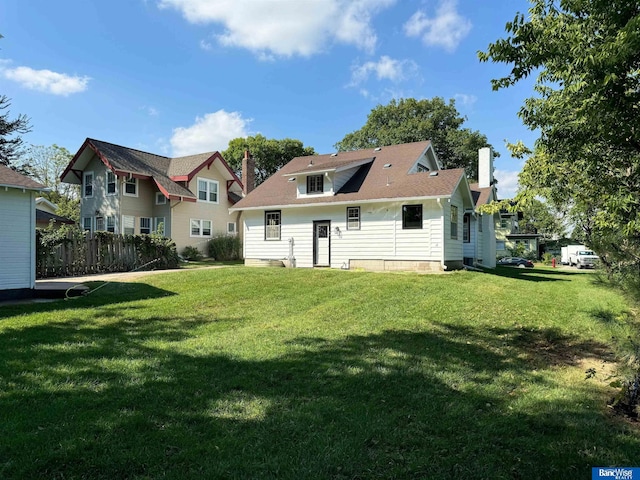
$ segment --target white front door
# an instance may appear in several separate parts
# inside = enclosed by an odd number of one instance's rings
[[[314,222],[314,237],[315,241],[314,248],[314,266],[330,266],[330,222]]]

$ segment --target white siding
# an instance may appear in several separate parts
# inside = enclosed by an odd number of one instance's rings
[[[0,289],[14,289],[33,288],[35,284],[35,208],[34,194],[30,191],[24,192],[18,189],[11,189],[5,190],[3,187],[0,191],[0,226],[2,245],[0,252]]]
[[[331,224],[330,248],[331,256],[331,267],[338,268],[349,266],[349,260],[360,259],[391,260],[421,260],[442,261],[442,227],[441,210],[436,201],[422,201],[423,209],[423,229],[402,230],[402,202],[348,205],[352,207],[360,206],[361,226],[360,230],[347,230],[346,217],[346,205],[281,209],[281,240],[264,240],[264,211],[248,211],[243,213],[244,233],[244,257],[251,259],[285,259],[289,253],[289,239],[294,238],[294,255],[297,267],[313,267],[313,221],[329,220]],[[414,201],[406,204],[419,204]]]

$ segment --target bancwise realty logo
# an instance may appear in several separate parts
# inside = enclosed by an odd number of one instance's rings
[[[592,467],[592,480],[598,480],[602,479],[611,480],[640,480],[640,468],[632,467]]]

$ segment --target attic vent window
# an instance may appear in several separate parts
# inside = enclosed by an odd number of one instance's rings
[[[383,168],[386,169],[387,169],[391,168],[392,164],[390,163],[386,163],[388,164],[384,164]]]
[[[378,147],[374,148],[374,151],[381,151],[382,149],[382,147]]]
[[[425,165],[421,163],[418,163],[417,166],[417,172],[419,173],[424,172],[428,172],[429,170],[429,168]]]

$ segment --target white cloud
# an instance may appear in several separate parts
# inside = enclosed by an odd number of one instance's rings
[[[393,59],[387,56],[382,56],[378,62],[368,61],[361,65],[352,66],[352,74],[350,86],[356,86],[368,80],[372,74],[379,80],[387,80],[396,83],[416,75],[418,70],[418,66],[414,61],[406,59],[402,60]]]
[[[310,56],[326,49],[328,45],[335,42],[354,46],[372,54],[377,43],[377,37],[371,25],[371,18],[380,11],[394,4],[396,0],[238,0],[158,0],[159,8],[175,8],[190,22],[196,24],[218,24],[223,26],[224,30],[214,36],[221,45],[244,48],[258,54],[260,58],[270,59],[273,55],[287,57],[298,55],[303,56]],[[207,41],[202,41],[201,46],[206,49],[211,47]]]
[[[464,106],[470,106],[474,105],[477,100],[477,97],[473,95],[463,94],[456,94],[455,93],[454,98],[458,104],[460,104]]]
[[[181,127],[175,128],[170,141],[174,156],[184,156],[218,150],[221,151],[226,149],[230,140],[239,137],[244,137],[248,135],[247,128],[251,120],[242,118],[240,112],[227,112],[223,109],[216,112],[206,114],[202,117],[196,117],[195,123],[189,127]]]
[[[442,0],[434,18],[429,18],[424,11],[419,10],[405,23],[404,28],[406,35],[413,37],[421,37],[424,43],[429,46],[439,46],[450,52],[454,51],[462,40],[467,36],[473,26],[470,21],[462,16],[457,11],[457,0]]]
[[[494,178],[498,181],[497,186],[499,199],[510,199],[514,197],[519,187],[518,178],[519,171],[510,171],[495,169],[494,172]]]
[[[14,81],[29,89],[43,92],[55,95],[67,96],[71,94],[86,91],[90,77],[84,76],[72,76],[51,71],[46,69],[40,70],[35,70],[29,67],[23,66],[13,68],[3,67],[2,74],[6,79]]]

